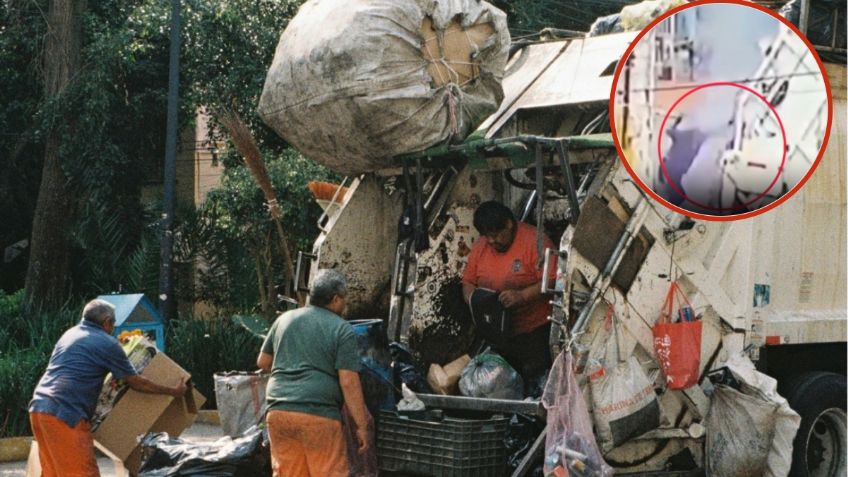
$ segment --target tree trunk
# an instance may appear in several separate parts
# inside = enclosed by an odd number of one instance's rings
[[[33,221],[29,262],[25,284],[26,304],[31,311],[36,312],[51,310],[61,305],[68,293],[68,265],[69,241],[68,232],[73,204],[69,197],[68,184],[63,169],[61,151],[62,137],[58,131],[49,131],[45,141],[45,154],[41,181]],[[81,16],[86,7],[86,0],[51,0],[48,14],[46,42],[44,52],[44,100],[49,100],[63,94],[79,70],[81,42]]]

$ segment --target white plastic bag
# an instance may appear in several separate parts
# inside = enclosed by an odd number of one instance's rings
[[[222,429],[225,435],[232,437],[237,437],[250,427],[258,424],[263,417],[265,404],[265,391],[270,374],[238,371],[232,371],[225,373],[214,373],[214,381],[216,398]]]
[[[792,444],[800,424],[800,416],[790,408],[787,401],[777,393],[777,383],[775,379],[757,371],[750,359],[741,354],[734,354],[725,365],[740,384],[739,391],[723,384],[716,385],[711,400],[710,410],[705,421],[707,431],[706,442],[706,463],[707,473],[712,476],[749,476],[782,477],[787,475],[791,466]]]
[[[491,352],[485,352],[478,355],[463,369],[459,384],[461,395],[472,397],[496,398],[503,399],[523,399],[523,380],[516,370],[510,366],[508,362],[499,355]]]
[[[556,359],[551,370],[542,398],[542,403],[547,411],[547,433],[545,445],[545,457],[544,472],[552,474],[559,466],[577,474],[576,469],[585,477],[608,477],[613,475],[613,469],[604,461],[593,434],[592,425],[585,401],[574,374],[572,355],[567,351],[563,351]]]

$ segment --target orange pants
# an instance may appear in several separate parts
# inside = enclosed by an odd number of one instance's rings
[[[71,428],[62,420],[49,414],[33,412],[29,414],[34,437],[38,444],[40,462],[42,469],[42,477],[101,477],[95,458],[93,439],[88,421],[80,420],[75,427]]]
[[[333,419],[303,413],[274,410],[270,410],[267,416],[267,420],[271,449],[273,477],[348,477],[348,468],[344,436],[341,422]]]

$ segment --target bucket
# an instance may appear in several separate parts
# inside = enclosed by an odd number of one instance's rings
[[[392,378],[391,357],[388,345],[388,338],[383,320],[379,319],[349,320],[357,339],[358,349],[361,358],[362,368],[360,375],[365,403],[372,415],[376,415],[381,410],[395,410],[395,392]]]

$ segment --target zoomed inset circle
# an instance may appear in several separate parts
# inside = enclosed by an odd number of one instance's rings
[[[772,104],[761,94],[742,84],[731,82],[713,82],[696,86],[684,94],[673,104],[664,117],[660,127],[657,141],[658,157],[662,171],[670,187],[674,188],[683,198],[696,205],[705,209],[720,212],[732,212],[748,206],[763,198],[776,184],[783,170],[786,160],[787,153],[786,134],[782,120]],[[735,87],[746,91],[766,104],[773,114],[779,125],[782,138],[781,158],[780,164],[774,177],[765,189],[753,198],[736,207],[726,208],[716,208],[700,202],[686,195],[669,175],[664,159],[662,144],[662,138],[668,120],[675,108],[689,96],[706,88],[722,86]]]
[[[613,138],[621,160],[636,184],[669,209],[702,220],[733,220],[751,217],[773,209],[797,192],[811,176],[823,156],[830,132],[833,109],[830,86],[824,66],[809,41],[795,27],[775,12],[754,3],[737,0],[702,0],[676,7],[650,23],[631,43],[615,69],[610,99],[610,121]]]

